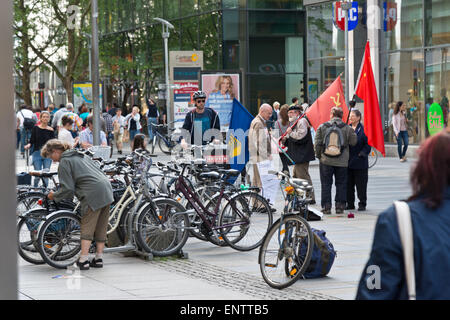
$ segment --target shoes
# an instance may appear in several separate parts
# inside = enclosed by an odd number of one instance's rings
[[[271,212],[274,213],[277,211],[275,208],[271,207]]]
[[[366,211],[366,208],[364,207],[358,207],[358,211]]]
[[[353,204],[353,206],[347,205],[345,209],[346,210],[354,210],[355,208]]]
[[[335,210],[336,214],[343,214],[344,213],[344,209],[342,208],[336,208]]]
[[[312,200],[308,203],[311,205],[317,204],[316,203],[316,201],[314,200]]]
[[[118,150],[118,154],[122,154],[122,150]]]
[[[331,215],[331,208],[323,208],[321,211],[322,213],[327,215]]]
[[[92,259],[90,263],[89,262],[90,267],[97,268],[103,268],[103,260],[101,259],[94,259],[96,258]]]
[[[405,162],[407,160],[405,158],[401,158],[400,161],[401,162]]]
[[[79,268],[81,270],[89,270],[90,266],[90,264],[89,260],[87,260],[81,263],[78,258],[78,261],[77,259],[76,264]]]

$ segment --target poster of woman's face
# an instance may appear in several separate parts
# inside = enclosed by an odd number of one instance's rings
[[[240,91],[239,93],[239,74],[202,74],[202,90],[207,94],[207,99],[211,93],[218,94],[231,99],[235,98],[239,100]]]
[[[215,110],[219,116],[221,127],[224,128],[228,126],[230,121],[233,104],[233,99],[236,98],[239,102],[240,94],[239,90],[240,86],[239,81],[239,74],[201,74],[202,85],[202,89],[206,94],[207,98],[206,99],[205,107],[209,107]]]

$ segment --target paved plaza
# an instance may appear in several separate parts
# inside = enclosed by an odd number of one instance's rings
[[[269,287],[263,280],[259,270],[257,249],[249,252],[239,252],[227,247],[218,247],[210,243],[201,241],[195,238],[189,238],[183,250],[188,256],[187,260],[175,257],[163,258],[156,258],[150,261],[119,253],[105,254],[105,268],[80,272],[79,270],[58,270],[46,265],[32,265],[19,258],[18,262],[19,286],[19,299],[45,300],[52,299],[70,300],[87,299],[109,300],[113,299],[130,300],[159,299],[184,300],[248,300],[293,299],[297,300],[354,299],[358,282],[370,252],[374,228],[378,214],[392,204],[394,200],[407,198],[410,194],[409,173],[413,159],[401,164],[397,158],[379,158],[375,167],[369,170],[368,201],[368,210],[363,213],[353,211],[356,218],[348,218],[347,214],[326,216],[322,221],[311,222],[311,227],[325,230],[337,251],[337,258],[328,276],[320,279],[300,280],[289,288],[280,291]],[[320,205],[320,186],[318,161],[311,164],[310,171],[316,194],[316,200]],[[23,171],[26,167],[23,159],[18,155],[17,162],[17,172]],[[283,204],[280,199],[276,204],[278,211],[274,216],[274,220],[278,218]]]

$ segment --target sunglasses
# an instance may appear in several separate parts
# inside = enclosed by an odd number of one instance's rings
[[[197,99],[196,102],[199,103],[205,103],[205,99]]]

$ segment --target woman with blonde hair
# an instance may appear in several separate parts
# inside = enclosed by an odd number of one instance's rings
[[[107,233],[110,205],[113,201],[113,194],[111,185],[108,178],[90,157],[79,151],[71,148],[70,144],[54,139],[47,141],[41,152],[42,157],[49,158],[56,162],[59,162],[58,173],[60,188],[55,192],[49,192],[48,198],[57,202],[67,199],[72,199],[74,195],[78,198],[81,204],[82,215],[81,220],[81,253],[79,258],[76,263],[80,270],[87,270],[91,267],[98,268],[104,267],[102,258],[104,246],[107,239]],[[96,242],[96,256],[92,261],[88,261],[90,244],[94,239]]]

